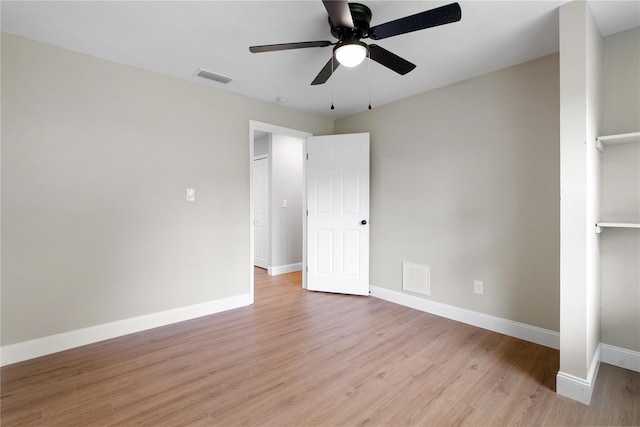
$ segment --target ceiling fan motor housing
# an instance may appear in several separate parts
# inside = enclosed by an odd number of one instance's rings
[[[366,6],[359,3],[349,3],[349,7],[354,25],[354,28],[335,27],[329,18],[329,22],[331,29],[331,34],[339,40],[343,40],[345,38],[353,38],[358,39],[367,37],[370,28],[370,24],[372,17],[372,11]]]

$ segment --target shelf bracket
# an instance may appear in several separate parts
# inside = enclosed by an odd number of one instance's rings
[[[600,234],[602,232],[602,228],[596,224],[595,227],[595,232],[596,234]]]
[[[601,152],[604,152],[604,144],[597,138],[596,137],[595,145],[596,149]]]

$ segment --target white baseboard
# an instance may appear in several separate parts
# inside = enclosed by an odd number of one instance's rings
[[[273,276],[302,270],[302,263],[295,263],[293,264],[284,265],[278,266],[269,266],[267,270],[269,275]]]
[[[633,351],[618,347],[602,343],[601,346],[601,362],[637,372],[640,372],[640,352]]]
[[[50,336],[0,347],[0,366],[3,366],[93,343],[141,331],[171,324],[224,311],[249,305],[252,303],[250,293],[231,297],[141,316],[103,324]]]
[[[375,297],[415,309],[496,332],[521,339],[555,349],[559,349],[559,333],[557,332],[517,322],[482,313],[453,306],[404,293],[375,286],[370,286],[371,295]]]
[[[556,378],[556,393],[569,398],[589,406],[595,385],[599,369],[601,358],[601,352],[602,344],[597,347],[591,362],[589,371],[586,379],[584,379],[559,371]]]

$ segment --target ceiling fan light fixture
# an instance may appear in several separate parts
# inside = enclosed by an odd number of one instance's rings
[[[341,65],[351,68],[356,66],[363,62],[367,55],[368,51],[367,46],[363,43],[356,40],[340,42],[334,49],[336,58]]]

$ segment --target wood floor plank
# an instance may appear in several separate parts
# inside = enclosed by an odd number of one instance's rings
[[[256,268],[254,305],[118,338],[8,366],[1,368],[0,419],[2,426],[76,425],[107,426],[147,425],[152,426],[303,426],[546,425],[640,425],[640,374],[602,364],[590,407],[556,395],[554,391],[559,362],[558,351],[372,298],[302,291],[300,272],[271,277]]]

